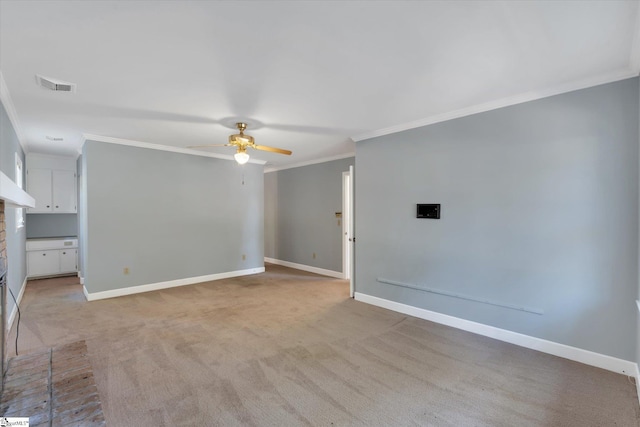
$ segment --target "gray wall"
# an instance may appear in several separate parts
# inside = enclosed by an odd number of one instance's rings
[[[638,311],[636,314],[637,318],[636,325],[636,333],[635,337],[636,347],[636,357],[635,361],[640,365],[640,305],[638,305]],[[640,272],[639,270],[638,281],[638,287],[637,300],[640,304]],[[639,138],[639,147],[640,145],[640,110],[638,114]],[[640,102],[640,83],[638,92],[639,98],[639,104]],[[638,237],[639,247],[639,252],[640,250],[640,233]],[[640,253],[639,254],[638,264],[640,267]],[[640,223],[640,216],[638,217],[639,225]],[[640,157],[638,160],[640,166]],[[640,226],[639,228],[639,234],[640,232]],[[640,209],[639,211],[639,216],[640,214]]]
[[[82,156],[79,156],[76,161],[77,179],[77,202],[78,209],[76,217],[77,232],[76,233],[78,237],[78,271],[79,277],[84,278],[83,270],[84,258],[84,252],[83,252],[85,240],[81,234],[83,217],[83,198],[87,195],[82,193],[83,189],[83,169]]]
[[[37,238],[62,237],[69,237],[77,235],[78,226],[76,214],[26,214],[26,230],[28,239]]]
[[[83,146],[81,173],[84,177],[85,185],[81,195],[81,221],[83,271],[86,289],[91,293],[211,274],[263,267],[264,248],[263,165],[248,164],[242,167],[231,161],[90,141]],[[124,267],[130,267],[130,275],[123,274]]]
[[[334,271],[342,273],[342,228],[334,213],[342,211],[342,172],[348,171],[350,165],[354,165],[354,157],[334,161],[265,173],[265,256],[271,258]],[[315,260],[312,253],[316,254]]]
[[[635,360],[636,313],[635,300],[638,294],[638,116],[638,78],[634,78],[364,141],[357,144],[356,217],[357,226],[356,291],[394,301],[629,360]],[[377,282],[379,277],[420,286],[544,310],[543,316]],[[416,203],[442,203],[442,219],[436,220],[415,218]]]
[[[26,277],[26,239],[25,226],[16,231],[16,208],[5,206],[6,237],[8,266],[8,275],[7,280],[9,287],[16,298]],[[15,182],[15,153],[18,153],[23,163],[23,183],[26,183],[24,172],[24,168],[25,164],[23,151],[16,134],[3,105],[0,102],[0,170],[11,179]],[[7,291],[7,308],[9,314],[16,305]]]

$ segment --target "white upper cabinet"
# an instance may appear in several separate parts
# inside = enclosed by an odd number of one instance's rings
[[[43,212],[52,212],[52,171],[48,169],[32,169],[27,171],[27,191],[35,200],[35,208],[29,208],[28,213]]]
[[[28,209],[28,213],[77,213],[76,161],[72,158],[33,154],[28,154],[27,159],[27,192],[34,197],[36,206]]]
[[[76,173],[72,171],[68,171],[52,170],[52,186],[53,212],[60,213],[77,213],[77,205],[76,200],[77,196],[76,187]]]

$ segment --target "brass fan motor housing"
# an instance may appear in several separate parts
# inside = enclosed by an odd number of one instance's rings
[[[234,134],[229,136],[229,144],[234,145],[241,147],[245,147],[247,146],[252,147],[255,145],[254,138],[249,135],[245,135],[244,132],[247,126],[245,123],[240,122],[235,124],[240,132],[239,134]]]

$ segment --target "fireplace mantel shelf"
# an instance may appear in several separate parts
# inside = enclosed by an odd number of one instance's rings
[[[26,207],[35,207],[35,199],[19,187],[7,176],[4,173],[0,172],[0,200],[4,200],[6,206],[11,207],[25,208]]]

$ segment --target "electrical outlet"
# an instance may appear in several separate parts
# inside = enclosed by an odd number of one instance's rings
[[[242,259],[243,261],[246,260],[246,254],[242,254]]]
[[[129,268],[130,267],[124,267],[123,272],[124,275],[128,275],[130,271]]]

